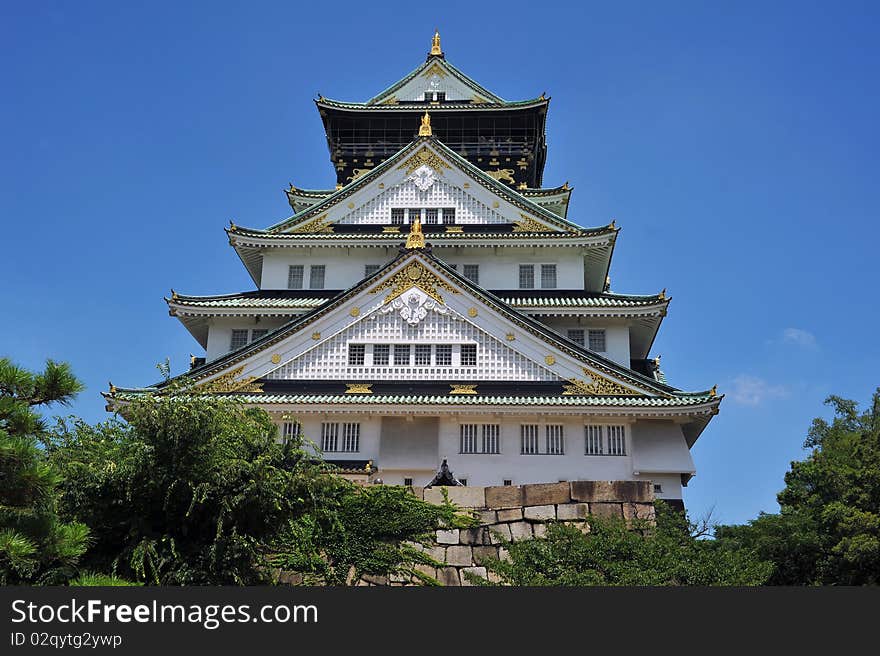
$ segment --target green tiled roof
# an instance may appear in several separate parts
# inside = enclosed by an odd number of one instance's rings
[[[541,236],[542,240],[561,238],[571,240],[575,240],[600,234],[617,232],[616,228],[606,226],[590,228],[580,228],[578,232],[510,232],[506,233],[492,232],[437,232],[423,231],[426,239],[444,239],[461,240],[474,239],[487,240],[512,239],[516,240],[531,239]],[[403,231],[395,233],[339,233],[333,232],[303,233],[264,231],[236,226],[226,232],[237,235],[295,241],[315,239],[337,240],[352,239],[361,239],[369,241],[381,240],[386,241],[405,241],[409,232]]]
[[[391,85],[369,100],[365,104],[372,105],[391,95],[422,72],[436,63],[443,62],[439,64],[445,68],[456,78],[486,99],[500,104],[505,103],[503,99],[493,93],[468,76],[441,55],[440,57],[429,56],[426,61],[401,79]]]
[[[537,297],[529,298],[505,296],[504,292],[494,292],[503,302],[513,307],[592,307],[615,308],[638,307],[657,304],[665,301],[659,296],[630,296],[606,294],[596,296],[546,297]]]
[[[179,295],[167,301],[186,306],[210,308],[278,308],[307,309],[316,308],[322,305],[332,298],[332,296],[318,297],[297,297],[279,298],[236,295],[214,296],[187,296]]]
[[[453,102],[444,102],[440,104],[429,102],[408,102],[404,104],[397,103],[391,104],[369,104],[334,100],[326,98],[321,98],[315,103],[321,106],[349,110],[384,111],[440,112],[456,110],[501,110],[523,108],[542,105],[549,102],[549,98],[538,98],[519,101],[488,102],[484,103],[463,102],[459,103]]]

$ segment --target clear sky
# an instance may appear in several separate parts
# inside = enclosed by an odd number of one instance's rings
[[[254,289],[223,231],[231,218],[240,225],[263,228],[289,215],[284,186],[331,187],[335,181],[314,99],[317,95],[362,102],[415,68],[425,57],[434,28],[439,27],[448,60],[507,100],[551,95],[545,184],[575,186],[569,217],[584,226],[605,225],[614,217],[622,228],[612,263],[612,290],[625,293],[667,292],[674,298],[654,348],[672,385],[691,390],[718,385],[726,400],[692,452],[699,469],[684,498],[696,516],[713,507],[718,521],[739,522],[777,508],[775,497],[791,460],[805,456],[801,446],[812,417],[829,414],[821,401],[831,393],[867,402],[878,383],[879,261],[878,257],[880,5],[870,2],[704,2],[308,3],[280,2],[32,2],[0,5],[0,144],[0,286],[0,353],[35,368],[47,357],[69,362],[88,387],[71,410],[92,422],[106,417],[100,393],[110,380],[125,387],[156,382],[155,364],[170,356],[174,372],[182,372],[199,347],[162,301],[172,287],[184,293],[209,294]]]

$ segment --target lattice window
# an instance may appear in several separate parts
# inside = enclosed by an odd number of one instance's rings
[[[373,364],[376,366],[389,366],[390,345],[386,344],[375,344],[373,347]]]
[[[405,220],[405,212],[404,208],[391,208],[391,223],[394,224],[400,225],[404,224]]]
[[[310,265],[310,289],[324,289],[325,283],[326,265]]]
[[[431,345],[419,344],[415,344],[415,355],[414,364],[417,366],[426,366],[431,364]]]
[[[477,344],[463,344],[460,348],[460,361],[462,367],[475,367],[477,364]]]
[[[409,366],[410,362],[411,345],[407,344],[394,344],[394,364],[398,366]]]
[[[482,453],[489,454],[496,454],[500,453],[499,445],[500,427],[498,424],[482,424]]]
[[[269,333],[268,329],[255,329],[251,331],[251,341],[255,341],[263,337]]]
[[[475,264],[463,264],[463,276],[467,279],[476,284],[479,284],[479,265]]]
[[[625,427],[621,425],[613,425],[607,427],[607,433],[608,455],[622,456],[626,454],[626,450]]]
[[[447,225],[451,225],[456,223],[456,209],[453,207],[447,207],[442,209],[442,214],[443,224]]]
[[[359,452],[360,424],[358,423],[343,423],[343,430],[342,451],[347,452]]]
[[[546,453],[549,455],[564,455],[564,440],[563,425],[553,424],[545,426],[546,448]]]
[[[586,345],[585,344],[585,331],[582,329],[568,329],[567,332],[567,336],[569,340],[574,342],[582,346]]]
[[[462,424],[460,427],[460,453],[467,454],[478,453],[477,448],[478,424]]]
[[[538,425],[529,424],[521,425],[521,454],[538,454],[539,450]]]
[[[557,264],[541,264],[541,287],[545,289],[555,289],[557,286]]]
[[[365,267],[365,277],[372,275],[378,271],[382,266],[378,264],[366,264]]]
[[[446,99],[446,92],[444,91],[440,91],[436,92],[436,100],[439,102],[444,102]]]
[[[604,454],[602,434],[603,432],[603,426],[591,425],[587,425],[585,428],[585,455],[602,455]]]
[[[452,345],[437,345],[435,348],[435,355],[436,365],[441,366],[452,366]]]
[[[606,352],[606,331],[603,329],[591,329],[588,336],[589,340],[589,349],[598,352]]]
[[[532,289],[535,285],[535,278],[534,265],[519,265],[519,289]]]
[[[338,451],[339,441],[339,423],[321,423],[321,449],[325,452],[334,452]]]
[[[348,361],[349,365],[357,365],[362,366],[365,362],[365,345],[361,344],[350,344],[348,348]]]
[[[281,436],[284,443],[299,441],[303,436],[302,425],[297,422],[283,422],[281,428]]]
[[[248,330],[246,329],[241,330],[237,329],[232,330],[230,345],[230,350],[235,350],[244,347],[248,342]]]
[[[304,265],[290,265],[288,271],[288,289],[302,289],[304,281]]]
[[[438,223],[438,208],[427,208],[425,211],[425,224],[429,225]]]

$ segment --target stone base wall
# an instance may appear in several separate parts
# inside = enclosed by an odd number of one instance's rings
[[[587,516],[613,517],[654,520],[654,487],[650,481],[573,481],[571,482],[489,487],[437,487],[413,490],[416,495],[428,502],[439,504],[443,502],[445,490],[450,502],[477,515],[480,521],[479,527],[465,529],[441,529],[436,531],[436,545],[425,549],[442,567],[418,566],[420,571],[448,586],[471,585],[464,574],[468,573],[493,580],[483,565],[487,557],[504,558],[506,553],[501,545],[503,541],[516,541],[545,535],[547,522],[558,520],[579,526],[585,533],[590,531]],[[416,577],[366,577],[358,585],[386,585],[399,586],[420,584]]]

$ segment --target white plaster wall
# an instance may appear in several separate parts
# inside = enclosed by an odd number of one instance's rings
[[[267,318],[261,318],[258,324],[254,317],[214,317],[209,322],[206,355],[207,361],[211,361],[230,352],[232,329],[267,329],[271,331],[278,328],[288,321],[288,319],[271,317]]]
[[[607,319],[587,317],[544,317],[535,317],[563,336],[567,336],[568,329],[582,329],[586,331],[590,329],[606,329],[606,351],[598,353],[628,368],[630,367],[631,361],[629,326],[624,323]],[[588,345],[588,335],[585,334],[585,344]]]

